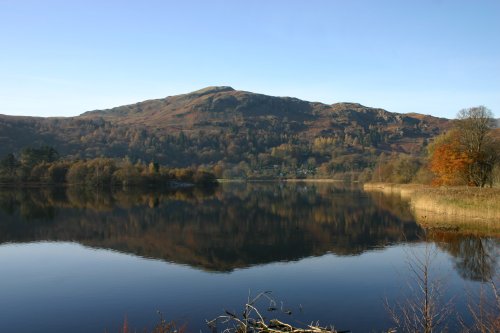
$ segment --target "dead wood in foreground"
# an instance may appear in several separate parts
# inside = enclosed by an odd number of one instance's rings
[[[319,323],[312,323],[303,327],[296,327],[277,319],[266,319],[257,308],[256,303],[262,298],[266,298],[269,302],[268,312],[279,311],[290,316],[291,311],[287,310],[283,310],[282,305],[279,310],[275,300],[270,296],[271,292],[267,291],[259,294],[251,300],[248,297],[248,301],[245,305],[241,317],[235,314],[226,310],[224,314],[206,322],[213,333],[221,332],[226,333],[347,333],[351,330],[337,331],[333,326],[325,327],[320,326]],[[220,325],[224,327],[217,327]]]

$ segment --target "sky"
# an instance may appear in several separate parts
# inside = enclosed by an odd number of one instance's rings
[[[462,0],[375,1],[345,0],[250,0],[104,1],[0,0],[0,114],[40,116],[74,116],[90,110],[101,109],[189,92],[208,86],[226,85],[237,89],[277,96],[288,96],[330,104],[338,102],[353,102],[401,113],[415,112],[450,118],[454,118],[460,109],[480,105],[488,107],[496,117],[500,117],[500,1]]]

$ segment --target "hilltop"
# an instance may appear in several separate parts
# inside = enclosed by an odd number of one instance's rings
[[[133,160],[154,161],[170,166],[206,165],[227,176],[269,175],[294,176],[307,176],[318,173],[329,174],[360,170],[371,166],[380,153],[402,153],[417,156],[430,139],[451,125],[449,120],[422,114],[402,114],[352,103],[338,103],[330,105],[287,97],[277,97],[237,90],[223,86],[206,88],[186,94],[151,100],[104,110],[89,111],[75,117],[61,118],[24,117],[0,115],[0,157],[10,152],[17,153],[25,146],[51,145],[61,154],[70,158],[117,157],[121,158],[127,156]]]

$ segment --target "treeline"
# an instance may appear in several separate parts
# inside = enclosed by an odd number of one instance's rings
[[[491,111],[481,106],[461,110],[452,128],[448,131],[436,137],[421,157],[414,157],[402,154],[380,155],[374,169],[364,174],[366,180],[376,182],[409,183],[415,183],[451,186],[464,185],[482,187],[489,185],[500,184],[500,142],[498,132],[495,136],[495,123]]]
[[[28,146],[30,141],[48,144],[55,147],[65,156],[69,156],[73,159],[91,159],[97,156],[105,156],[111,158],[121,158],[128,155],[133,160],[154,160],[170,167],[184,167],[194,165],[213,169],[218,178],[270,178],[283,177],[287,178],[326,177],[339,176],[348,172],[359,172],[365,168],[372,166],[381,150],[391,150],[390,145],[401,138],[401,134],[388,130],[382,126],[351,124],[346,124],[314,139],[310,139],[298,134],[299,124],[288,120],[280,121],[276,119],[266,120],[257,119],[243,124],[227,124],[217,131],[210,131],[199,130],[161,133],[152,131],[140,125],[128,127],[120,126],[101,119],[47,119],[36,123],[28,123],[18,129],[22,134],[11,133],[0,124],[0,131],[5,132],[5,137],[16,137],[16,141],[5,144],[5,149],[16,150],[18,136],[28,138],[23,143]],[[34,137],[32,133],[42,133],[43,135]]]
[[[56,147],[61,154],[75,160],[86,160],[101,156],[118,159],[128,155],[131,160],[157,161],[163,165],[182,168],[193,165],[212,170],[218,178],[314,178],[334,178],[354,177],[366,168],[373,168],[380,152],[398,148],[391,147],[405,135],[417,136],[418,128],[407,129],[402,135],[400,131],[386,129],[383,125],[342,124],[330,131],[314,138],[298,134],[297,124],[287,120],[281,122],[274,120],[257,120],[236,126],[228,125],[224,130],[207,132],[202,130],[171,133],[153,132],[138,125],[133,127],[118,126],[103,120],[68,120],[48,119],[35,124],[26,124],[18,129],[20,133],[16,135],[6,130],[0,122],[0,132],[5,133],[5,137],[16,137],[16,142],[6,143],[3,149],[17,152],[17,137],[20,136],[26,146],[31,142],[42,143]],[[416,146],[424,143],[424,139],[419,138],[412,144]],[[34,137],[33,133],[44,133],[38,137]]]
[[[59,154],[53,147],[43,146],[39,148],[28,147],[22,150],[18,158],[12,152],[0,160],[0,183],[7,184],[59,184],[80,185],[96,187],[117,186],[134,186],[167,187],[172,186],[174,182],[201,185],[207,185],[215,183],[216,179],[214,174],[200,168],[167,168],[155,162],[146,163],[139,160],[134,163],[128,158],[119,159],[105,158],[99,158],[79,160],[62,159]]]

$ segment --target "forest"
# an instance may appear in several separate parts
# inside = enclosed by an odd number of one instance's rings
[[[59,185],[63,184],[89,186],[91,187],[134,186],[162,187],[183,186],[190,184],[206,186],[217,183],[214,174],[200,168],[167,168],[155,162],[146,163],[141,161],[132,162],[127,158],[120,159],[104,158],[98,158],[82,160],[63,159],[53,147],[43,146],[39,148],[28,147],[22,150],[18,159],[12,152],[0,160],[0,184],[14,185],[13,184]]]

